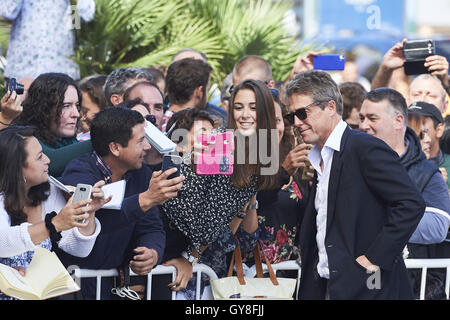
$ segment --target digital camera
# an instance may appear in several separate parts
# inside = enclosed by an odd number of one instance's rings
[[[19,83],[15,78],[11,78],[11,79],[6,80],[6,88],[5,86],[6,92],[11,92],[15,91],[18,95],[22,95],[24,92],[24,85]]]

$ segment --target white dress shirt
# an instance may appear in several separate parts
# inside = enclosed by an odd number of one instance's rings
[[[317,231],[316,239],[318,248],[319,260],[317,267],[318,274],[323,278],[329,279],[329,272],[327,252],[326,253],[325,243],[327,220],[328,190],[330,173],[331,169],[334,151],[340,151],[341,139],[347,125],[342,119],[332,132],[321,150],[316,146],[313,147],[309,153],[308,157],[312,165],[317,172],[318,176],[317,188],[315,200],[315,206],[317,213],[316,223]],[[322,170],[320,165],[322,160],[323,160],[324,169]]]

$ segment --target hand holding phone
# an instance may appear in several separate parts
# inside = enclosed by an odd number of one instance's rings
[[[163,172],[171,168],[177,168],[177,172],[170,175],[167,179],[170,179],[181,176],[180,175],[180,174],[182,159],[180,156],[176,155],[171,155],[167,154],[163,156],[162,169]]]
[[[75,189],[74,197],[72,203],[74,203],[75,204],[84,200],[87,200],[91,198],[92,186],[85,184],[77,184],[76,191]],[[81,223],[85,223],[85,222],[84,218],[81,222]]]
[[[320,54],[322,55],[317,55],[313,57],[313,65],[315,70],[344,70],[345,66],[345,55],[341,54]]]

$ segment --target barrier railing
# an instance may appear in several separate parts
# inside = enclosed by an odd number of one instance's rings
[[[424,301],[425,297],[425,289],[427,270],[434,268],[446,268],[446,274],[445,291],[447,299],[449,299],[450,277],[450,259],[404,259],[407,269],[422,269],[421,280],[420,295],[419,299]]]
[[[424,301],[425,295],[426,276],[428,269],[440,268],[446,270],[445,292],[448,300],[450,289],[450,259],[406,259],[405,264],[408,269],[422,269],[420,295],[419,299]],[[97,278],[96,299],[100,300],[101,284],[101,278],[117,276],[117,270],[114,269],[106,270],[75,269],[74,276],[77,278]],[[146,299],[151,300],[151,291],[152,277],[155,275],[168,274],[172,274],[172,281],[176,280],[176,268],[172,266],[164,266],[160,265],[155,268],[147,276],[147,292]],[[217,275],[209,266],[202,264],[196,264],[192,271],[197,274],[196,281],[196,299],[200,301],[201,274],[204,273],[211,279],[217,279]],[[301,268],[296,261],[292,260],[271,265],[275,272],[279,270],[297,270],[297,285],[295,297],[297,300],[301,274]],[[254,277],[256,274],[252,268],[248,268],[246,274],[247,277]],[[175,290],[172,294],[172,300],[177,299]],[[267,271],[267,266],[263,263],[263,271]],[[130,276],[136,276],[136,274],[130,270]]]
[[[113,277],[119,275],[116,269],[101,270],[79,269],[74,269],[74,273],[73,275],[76,279],[87,278],[96,278],[96,300],[100,300],[101,296],[101,282],[103,277]],[[172,274],[172,281],[176,280],[176,275],[177,269],[173,266],[167,266],[157,265],[147,276],[147,290],[146,299],[149,300],[151,299],[151,293],[152,277],[155,275]],[[193,268],[193,273],[197,273],[196,292],[196,299],[199,300],[201,292],[201,274],[203,273],[207,275],[210,279],[217,279],[217,276],[213,270],[209,266],[202,264],[196,264]],[[172,300],[176,300],[176,293],[174,290],[172,293]],[[137,276],[131,269],[130,271],[130,276]]]
[[[425,295],[426,277],[428,269],[433,269],[437,268],[446,269],[446,274],[445,291],[447,299],[449,299],[450,285],[450,259],[404,259],[406,268],[411,269],[422,269],[421,279],[420,294],[419,300],[425,300]],[[296,295],[296,299],[298,296],[298,292],[301,273],[301,268],[297,262],[293,260],[275,264],[271,264],[274,271],[279,270],[294,270],[298,269],[297,288]],[[267,271],[267,266],[263,263],[263,271]]]

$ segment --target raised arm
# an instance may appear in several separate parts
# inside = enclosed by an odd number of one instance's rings
[[[383,58],[380,66],[372,82],[371,90],[383,87],[388,87],[393,71],[399,68],[403,67],[405,60],[403,53],[403,47],[407,39],[403,39],[402,42],[397,43],[385,54]]]

